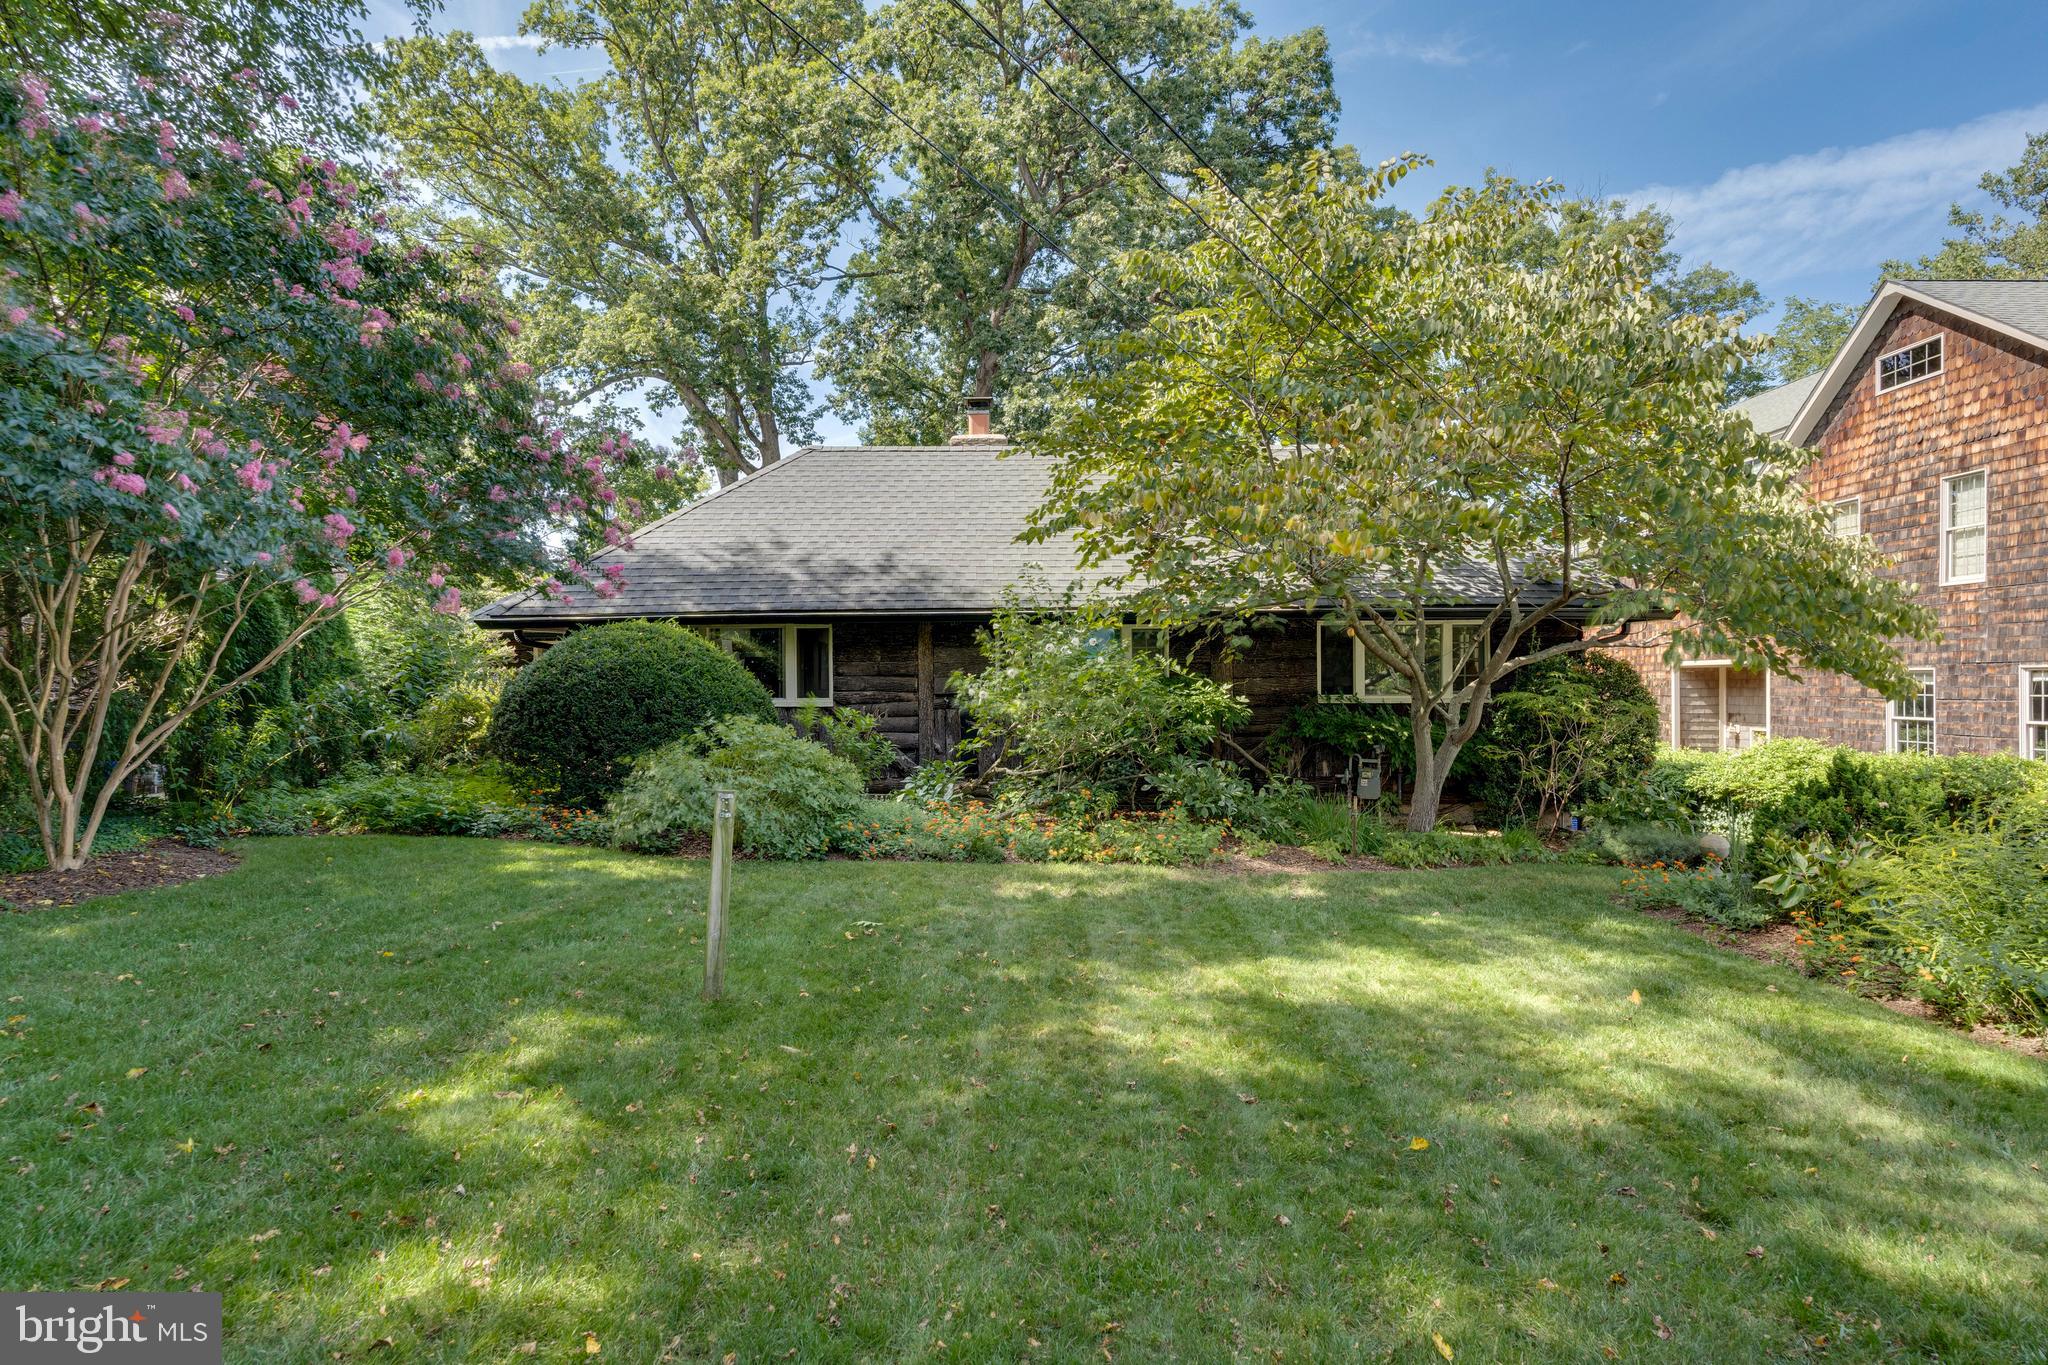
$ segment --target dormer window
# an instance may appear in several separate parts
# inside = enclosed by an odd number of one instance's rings
[[[1880,394],[1940,373],[1943,366],[1943,338],[1938,335],[1929,339],[1880,356],[1876,367],[1876,388]]]

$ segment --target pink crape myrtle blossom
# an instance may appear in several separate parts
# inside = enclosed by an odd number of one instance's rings
[[[206,92],[207,126],[184,122],[195,75],[177,68],[169,23],[151,23],[165,49],[159,66],[113,75],[91,99],[30,73],[7,76],[16,98],[0,182],[0,215],[14,272],[0,278],[0,328],[16,365],[51,367],[10,388],[26,427],[76,434],[45,445],[0,445],[0,480],[39,490],[53,511],[91,529],[91,562],[72,563],[0,518],[0,554],[32,584],[111,583],[133,553],[148,560],[151,588],[126,616],[87,620],[43,657],[115,661],[50,690],[67,708],[129,673],[130,651],[161,637],[147,614],[199,610],[224,635],[240,629],[244,604],[283,599],[292,639],[364,594],[424,587],[436,611],[455,616],[472,581],[593,582],[591,569],[559,570],[559,546],[630,545],[627,529],[591,511],[616,505],[634,444],[625,433],[606,433],[603,449],[548,422],[532,368],[509,353],[516,330],[488,261],[440,251],[405,225],[402,182],[281,143],[292,98],[272,75],[253,69]],[[148,702],[57,769],[38,768],[57,816],[42,827],[81,830],[78,841],[47,850],[52,867],[76,866],[98,825],[93,803],[152,758],[176,727]],[[219,656],[180,658],[180,687],[234,686],[247,679],[214,675]],[[50,704],[16,690],[0,668],[0,703],[36,726]]]

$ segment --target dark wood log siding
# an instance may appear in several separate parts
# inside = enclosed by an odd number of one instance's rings
[[[881,731],[899,748],[905,770],[921,760],[948,755],[962,739],[963,728],[948,680],[957,671],[975,671],[982,663],[973,635],[986,620],[949,618],[875,617],[846,619],[834,623],[834,704],[861,708],[875,717]],[[924,734],[927,714],[932,733]],[[929,687],[929,695],[921,695],[921,685]]]
[[[903,772],[925,759],[949,755],[969,730],[948,683],[955,673],[972,673],[984,665],[974,638],[987,619],[879,617],[841,620],[834,625],[835,705],[860,707],[875,715],[881,729],[901,751]],[[1295,709],[1316,699],[1316,625],[1304,617],[1267,619],[1250,629],[1251,645],[1224,659],[1211,643],[1197,647],[1188,658],[1194,668],[1230,683],[1249,703],[1252,717],[1230,738],[1247,753],[1263,761],[1268,741]],[[920,677],[931,678],[929,741],[923,735],[926,705],[920,698]],[[1568,635],[1571,628],[1558,627],[1540,632],[1546,644]],[[921,657],[921,637],[928,633],[929,665]],[[1226,745],[1221,756],[1238,756]]]

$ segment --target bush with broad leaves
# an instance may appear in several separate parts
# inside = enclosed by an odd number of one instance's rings
[[[426,589],[439,612],[463,611],[459,581],[529,575],[553,587],[551,547],[589,518],[625,526],[604,453],[548,424],[541,395],[507,346],[516,331],[485,264],[410,241],[394,224],[391,186],[317,151],[274,142],[283,93],[252,67],[217,89],[194,90],[178,69],[182,19],[171,15],[87,77],[52,78],[19,68],[0,79],[0,564],[0,707],[52,867],[78,867],[114,792],[199,709],[260,673],[351,602],[393,580]],[[237,631],[258,600],[283,602],[290,620],[279,641],[236,673],[221,666]],[[619,580],[568,566],[604,596]]]

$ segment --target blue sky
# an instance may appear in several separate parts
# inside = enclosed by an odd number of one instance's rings
[[[1426,5],[1315,0],[1243,0],[1264,33],[1322,25],[1329,37],[1343,109],[1340,134],[1370,160],[1413,149],[1437,163],[1403,187],[1403,199],[1419,204],[1445,184],[1473,181],[1490,165],[1527,179],[1552,177],[1574,192],[1658,203],[1673,214],[1687,259],[1707,260],[1755,279],[1772,299],[1795,293],[1861,303],[1886,257],[1920,255],[1939,242],[1950,201],[1979,202],[1977,178],[2016,161],[2029,131],[2048,131],[2048,6],[2041,0],[1974,0],[1942,6],[1891,0],[1747,0],[1743,3],[1435,3]],[[570,72],[590,59],[583,53],[536,54],[512,40],[523,5],[453,0],[440,22],[499,39],[496,58],[523,75]],[[820,434],[839,440],[851,431],[828,414]]]

